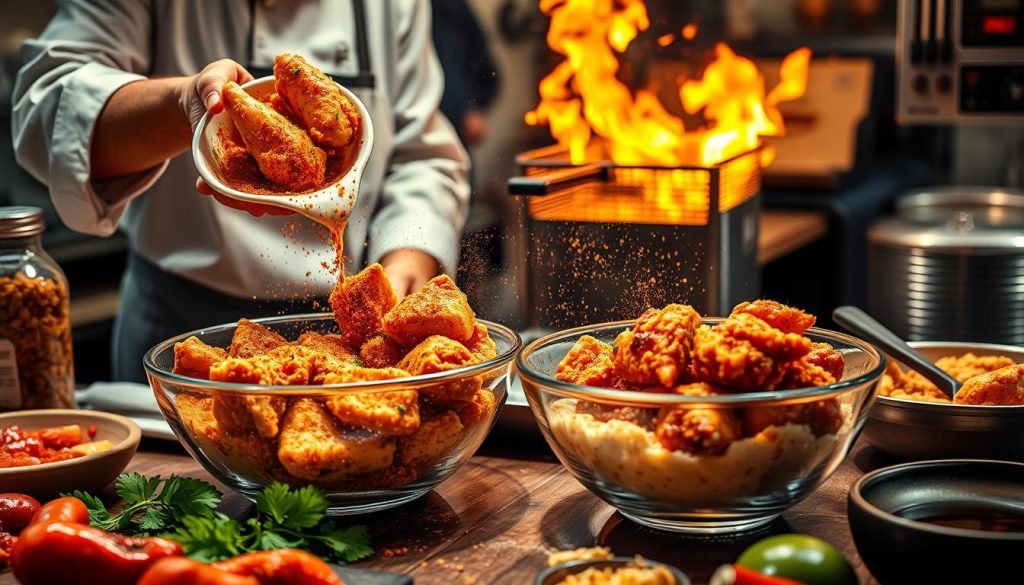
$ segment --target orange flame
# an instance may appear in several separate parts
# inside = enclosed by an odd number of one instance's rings
[[[619,56],[649,23],[644,0],[540,0],[540,9],[551,18],[547,41],[550,48],[566,58],[539,83],[540,103],[524,117],[529,125],[547,124],[554,139],[569,152],[573,163],[587,162],[587,149],[595,134],[606,141],[610,157],[616,164],[652,164],[675,166],[690,164],[712,165],[759,146],[763,136],[784,134],[784,124],[777,104],[802,96],[806,89],[810,51],[805,48],[793,52],[781,63],[781,82],[766,95],[763,77],[754,63],[721,44],[715,47],[715,60],[707,66],[701,79],[685,81],[678,92],[684,109],[689,115],[703,113],[704,127],[688,130],[681,119],[669,113],[653,92],[640,90],[634,93],[617,78]],[[762,165],[770,163],[770,156],[763,156]]]

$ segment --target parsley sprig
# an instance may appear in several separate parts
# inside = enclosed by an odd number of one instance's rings
[[[75,491],[70,494],[84,502],[89,512],[90,525],[108,531],[146,535],[155,534],[181,524],[185,517],[212,517],[215,509],[221,499],[221,493],[210,484],[197,479],[174,475],[164,479],[159,476],[147,477],[137,473],[128,473],[120,475],[115,483],[115,490],[124,503],[118,512],[112,514],[99,498],[82,491]]]
[[[137,473],[120,475],[114,486],[123,503],[118,512],[112,512],[94,495],[79,490],[70,494],[83,501],[89,511],[91,525],[104,530],[146,536],[158,534],[179,542],[188,555],[200,561],[217,561],[248,552],[286,548],[303,549],[333,562],[353,562],[372,555],[368,530],[363,524],[341,527],[326,518],[328,502],[323,493],[311,486],[293,489],[282,483],[274,482],[256,496],[256,515],[243,523],[216,511],[222,494],[210,484],[196,479],[173,475],[165,479],[159,476],[147,477]]]
[[[368,557],[373,553],[366,526],[356,525],[343,528],[324,518],[329,504],[324,495],[312,486],[292,490],[287,485],[274,482],[256,496],[257,516],[247,520],[244,524],[217,512],[213,517],[186,517],[179,529],[165,535],[181,544],[189,556],[202,561],[214,561],[248,552],[286,548],[296,548],[309,551],[329,561],[352,562]]]

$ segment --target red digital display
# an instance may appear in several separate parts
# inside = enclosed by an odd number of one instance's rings
[[[1012,35],[1016,33],[1018,24],[1016,15],[985,15],[982,20],[982,30],[985,35]]]

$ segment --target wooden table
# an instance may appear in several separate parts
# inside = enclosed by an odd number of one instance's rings
[[[547,551],[605,544],[619,555],[640,555],[679,566],[698,584],[705,583],[718,565],[733,561],[748,544],[772,533],[797,532],[818,536],[836,545],[852,563],[863,585],[875,584],[857,554],[847,525],[846,498],[850,483],[866,471],[891,463],[871,448],[859,443],[844,463],[822,488],[763,530],[737,537],[690,538],[656,532],[632,523],[580,485],[554,458],[544,445],[519,446],[515,451],[491,438],[479,455],[427,496],[400,508],[351,520],[369,524],[378,556],[355,566],[405,573],[413,577],[417,585],[532,584],[532,579],[545,565]],[[166,442],[146,442],[128,469],[151,475],[185,474],[212,481],[211,477],[180,448]],[[225,497],[223,508],[227,514],[242,515],[250,508],[249,502],[234,494]],[[9,572],[0,576],[0,585],[16,585]]]

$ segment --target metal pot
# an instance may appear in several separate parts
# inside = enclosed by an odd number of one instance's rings
[[[879,396],[870,410],[863,432],[865,439],[878,449],[903,459],[914,460],[960,458],[997,459],[1024,462],[1024,406],[992,406],[934,403]],[[972,352],[978,355],[1004,355],[1019,363],[1024,363],[1024,348],[993,344],[946,342],[908,342],[933,363],[941,357]]]
[[[945,187],[914,192],[897,201],[897,214],[877,222],[869,231],[869,269],[868,298],[869,312],[906,339],[943,339],[1024,345],[1024,191],[979,187]]]

